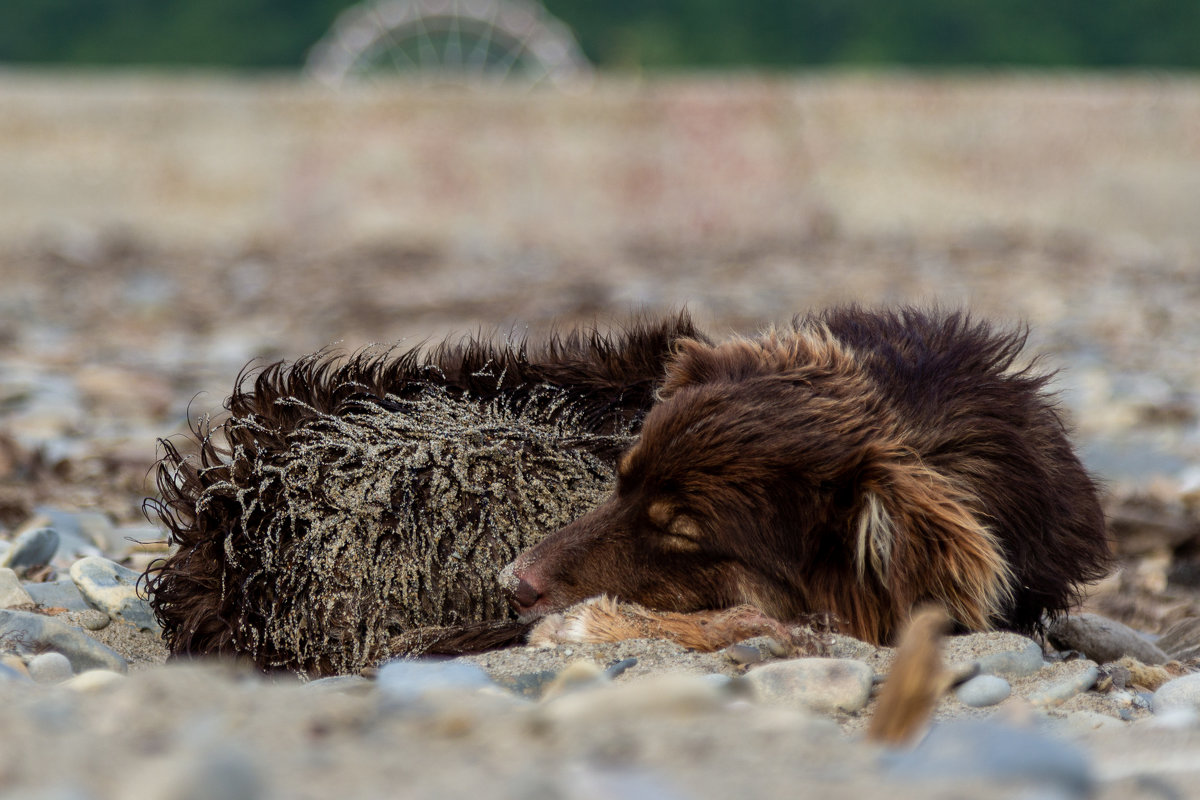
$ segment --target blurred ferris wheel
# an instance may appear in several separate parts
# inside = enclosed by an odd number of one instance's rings
[[[511,80],[528,85],[547,83],[557,85],[576,83],[590,76],[591,67],[568,27],[548,13],[539,3],[526,0],[367,0],[342,11],[327,34],[310,50],[305,71],[317,80],[334,87],[359,78],[393,75],[411,76],[425,82],[483,86]]]

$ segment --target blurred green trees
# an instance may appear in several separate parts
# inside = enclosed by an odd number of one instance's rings
[[[954,0],[544,0],[548,9],[572,28],[588,56],[601,67],[632,68],[754,67],[783,68],[812,65],[899,64],[919,66],[1044,66],[1197,68],[1200,64],[1200,1],[1188,0],[996,0],[976,3]],[[308,50],[349,2],[345,0],[3,0],[0,4],[0,63],[143,64],[222,66],[236,68],[291,68],[302,64]]]

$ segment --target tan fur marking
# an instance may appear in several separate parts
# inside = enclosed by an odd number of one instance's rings
[[[635,446],[624,452],[619,458],[617,462],[617,475],[620,477],[627,477],[630,471],[632,462],[637,452],[637,447]]]
[[[655,500],[648,505],[647,514],[652,523],[660,528],[667,529],[674,517],[674,509],[672,504],[664,500]]]

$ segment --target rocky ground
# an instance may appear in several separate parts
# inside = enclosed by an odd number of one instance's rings
[[[1088,171],[1118,151],[1124,164],[1192,164],[1192,138],[1150,140],[1191,127],[1200,105],[1195,87],[1086,84],[1058,88],[828,84],[816,80],[743,92],[689,85],[679,98],[661,86],[635,99],[623,121],[662,149],[670,180],[685,182],[715,155],[752,168],[778,218],[724,230],[721,209],[742,222],[756,201],[728,188],[738,171],[706,173],[709,183],[663,191],[654,214],[592,198],[569,238],[540,237],[486,215],[486,237],[467,235],[472,219],[439,220],[436,237],[177,236],[181,218],[203,229],[205,206],[156,221],[153,195],[121,226],[46,217],[33,235],[6,226],[0,248],[0,701],[0,798],[269,798],[480,793],[517,797],[682,797],[810,791],[817,796],[1200,797],[1200,692],[1195,671],[1200,589],[1200,244],[1166,223],[1189,203],[1116,202],[1123,192],[1152,196],[1133,172],[1082,184],[1090,200],[995,214],[968,194],[977,181],[1006,209],[1018,209],[1016,188]],[[376,674],[309,683],[257,677],[238,665],[163,665],[166,653],[131,584],[166,545],[140,506],[154,491],[155,441],[220,408],[239,370],[252,359],[290,358],[322,347],[421,341],[483,329],[528,334],[687,305],[710,332],[749,331],[808,309],[842,301],[965,304],[984,317],[1031,324],[1031,347],[1045,355],[1086,462],[1103,479],[1119,569],[1094,590],[1077,622],[1040,643],[998,632],[950,639],[943,658],[965,682],[940,699],[932,728],[916,747],[889,748],[864,740],[894,653],[838,637],[821,660],[788,658],[769,640],[709,655],[651,641],[515,650],[451,663],[386,666]],[[141,169],[169,193],[187,155],[205,151],[203,130],[174,131],[167,113],[162,136],[87,136],[52,124],[54,103],[21,100],[0,126],[12,153],[46,140],[60,148],[0,165],[8,175],[50,175],[57,155],[95,167],[136,162],[108,151],[127,139],[144,144]],[[791,206],[752,118],[740,128],[719,112],[734,97],[751,96],[761,112],[780,94],[797,97],[811,147],[802,197]],[[256,107],[235,90],[186,85],[178,96],[234,113],[214,115],[231,131]],[[515,114],[487,103],[480,113],[510,139],[526,117],[580,114],[577,96],[565,112],[542,97]],[[590,176],[634,191],[663,177],[614,145],[609,163],[639,166],[630,174]],[[213,206],[240,201],[217,169],[182,186]],[[150,126],[150,109],[111,87],[70,108],[121,106]],[[698,97],[704,131],[681,156],[666,153],[671,124],[687,128]],[[913,131],[935,128],[953,169],[929,171],[932,155]],[[1182,202],[1196,197],[1181,172],[1146,168]],[[556,194],[521,184],[534,212],[553,214]],[[918,163],[892,196],[872,177]],[[922,118],[901,131],[867,124],[905,112]],[[41,194],[29,190],[10,202],[24,220]],[[620,107],[625,89],[601,91],[598,108]],[[925,215],[881,219],[912,201]],[[71,189],[38,187],[73,209]],[[355,113],[392,113],[356,98]],[[445,109],[422,95],[422,108],[436,119]],[[1085,209],[1078,226],[1059,209]],[[434,197],[443,218],[455,198]],[[421,153],[439,158],[425,131]],[[338,130],[353,149],[355,125]]]

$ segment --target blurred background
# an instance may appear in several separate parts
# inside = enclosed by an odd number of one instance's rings
[[[320,348],[420,342],[479,331],[540,337],[554,326],[618,323],[632,313],[689,308],[714,336],[753,331],[829,303],[941,302],[1009,323],[1029,322],[1034,346],[1045,353],[1088,462],[1114,491],[1150,492],[1168,512],[1172,547],[1195,547],[1200,352],[1200,5],[1190,0],[1005,0],[1001,2],[728,0],[384,0],[355,4],[337,0],[10,0],[0,5],[0,532],[14,530],[40,508],[97,509],[126,524],[138,520],[157,439],[220,407],[246,362],[293,358]]]

